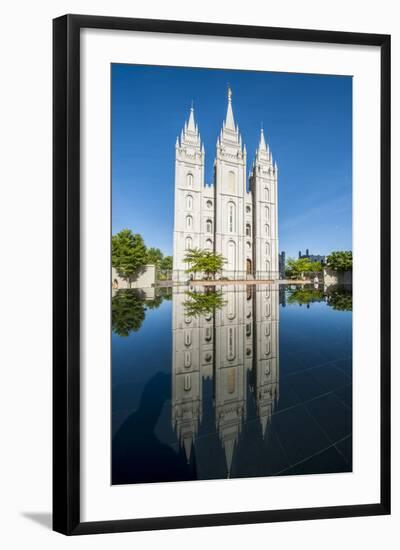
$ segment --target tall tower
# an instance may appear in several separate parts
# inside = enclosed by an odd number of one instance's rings
[[[205,158],[204,147],[201,143],[200,135],[195,120],[193,107],[191,107],[189,119],[185,124],[180,137],[176,139],[175,152],[175,190],[173,264],[173,278],[177,281],[187,280],[188,276],[185,272],[186,266],[184,257],[187,250],[202,247],[201,237],[202,233],[202,196],[204,185],[204,162]]]
[[[215,193],[216,200],[215,213],[215,251],[223,255],[227,261],[222,274],[232,279],[245,279],[246,268],[245,251],[245,212],[246,182],[246,148],[242,146],[242,139],[239,132],[238,126],[235,125],[232,107],[232,93],[229,87],[228,92],[228,102],[226,118],[216,144],[216,157],[214,165]]]
[[[174,287],[172,301],[173,310],[172,323],[172,342],[173,346],[172,369],[172,426],[175,431],[181,447],[184,449],[188,464],[192,454],[192,449],[197,435],[202,414],[202,397],[200,323],[198,318],[187,317],[185,309],[186,292],[180,287]]]
[[[270,279],[274,280],[279,278],[278,241],[278,199],[277,182],[278,174],[277,163],[273,164],[272,154],[265,142],[263,129],[261,129],[260,140],[251,172],[250,182],[253,198],[253,246],[253,256],[255,267],[255,274],[257,279]]]

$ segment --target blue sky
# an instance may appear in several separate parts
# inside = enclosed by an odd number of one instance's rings
[[[126,227],[142,234],[147,245],[160,248],[165,254],[172,254],[175,141],[189,115],[190,106],[193,99],[196,120],[206,152],[205,180],[211,183],[216,141],[226,114],[228,82],[232,90],[233,111],[247,149],[248,172],[259,140],[261,124],[279,170],[279,248],[296,257],[299,250],[320,254],[352,248],[352,77],[223,70],[125,65],[112,64],[112,234]]]

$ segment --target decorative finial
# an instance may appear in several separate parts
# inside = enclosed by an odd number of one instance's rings
[[[191,102],[191,106],[190,110],[193,111],[194,109],[194,103],[192,98]]]
[[[230,86],[228,82],[228,92],[227,90],[228,97],[228,101],[231,102],[232,96],[232,91]]]

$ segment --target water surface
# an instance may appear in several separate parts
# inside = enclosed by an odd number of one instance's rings
[[[352,470],[352,291],[343,287],[302,287],[264,284],[255,286],[235,285],[207,289],[182,287],[144,291],[121,290],[114,293],[112,307],[112,484],[322,473],[347,472]]]

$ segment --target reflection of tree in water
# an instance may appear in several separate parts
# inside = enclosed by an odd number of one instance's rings
[[[309,288],[305,287],[296,289],[290,292],[287,301],[290,304],[308,305],[313,302],[317,302],[326,301],[327,305],[337,311],[352,311],[352,291],[351,287],[336,286],[328,288],[325,293],[322,289]]]
[[[185,315],[189,317],[194,317],[202,315],[206,315],[222,308],[225,304],[222,291],[217,291],[214,289],[207,289],[203,292],[189,291],[185,293],[187,298],[183,303],[185,310]]]
[[[330,292],[328,292],[328,305],[335,310],[340,311],[352,311],[352,289],[350,288],[337,287]]]
[[[112,297],[112,328],[113,332],[122,337],[128,336],[132,331],[136,332],[140,329],[145,318],[145,313],[146,309],[155,309],[159,307],[163,301],[168,296],[167,292],[163,292],[150,299],[146,299],[145,295],[142,291],[135,289],[121,289]]]
[[[287,300],[288,304],[292,304],[296,303],[300,305],[307,305],[312,302],[317,302],[324,301],[324,293],[322,289],[308,288],[299,288],[291,292]]]

